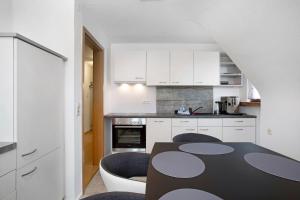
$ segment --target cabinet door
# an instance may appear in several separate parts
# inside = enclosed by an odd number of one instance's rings
[[[151,50],[147,51],[147,85],[167,85],[169,84],[170,72],[170,51],[168,50]]]
[[[172,130],[172,138],[173,138],[177,135],[179,135],[185,133],[197,133],[197,128],[196,126],[186,127],[188,126],[183,127],[179,127],[175,126],[175,128],[173,125]]]
[[[5,175],[0,177],[0,200],[2,200],[7,198],[12,195],[11,194],[15,192],[16,188],[16,172],[15,170]]]
[[[18,195],[17,196],[18,200],[59,200],[63,199],[64,194],[63,167],[61,163],[60,155],[61,153],[60,149],[59,149],[52,152],[17,171],[17,191]]]
[[[167,118],[149,118],[147,119],[146,134],[146,151],[147,153],[151,153],[153,147],[156,141],[157,142],[171,142],[171,119]]]
[[[0,38],[0,98],[0,141],[14,142],[13,123],[13,105],[14,101],[13,96],[14,91],[13,88],[14,73],[13,58],[13,38]]]
[[[61,145],[64,135],[64,78],[64,65],[62,59],[22,41],[15,38],[16,59],[15,61],[17,65],[17,116],[17,138],[18,142],[17,151],[17,155],[18,159],[17,166],[19,168],[55,149]]]
[[[252,127],[250,126],[255,126],[256,122],[255,124],[256,119],[254,118],[226,118],[224,119],[223,120],[223,126],[234,127],[242,127],[247,126]]]
[[[144,50],[115,50],[113,51],[112,52],[112,63],[114,75],[114,82],[145,82],[146,78],[146,51]]]
[[[170,80],[171,85],[193,85],[193,50],[172,50],[170,55],[171,59],[170,64]]]
[[[223,140],[222,133],[222,127],[198,127],[198,133],[201,134],[207,135],[217,138],[221,140]]]
[[[250,142],[255,143],[255,127],[223,127],[223,141],[226,142]]]
[[[194,85],[219,85],[220,83],[220,57],[219,52],[211,52],[199,51],[195,51],[194,54]]]

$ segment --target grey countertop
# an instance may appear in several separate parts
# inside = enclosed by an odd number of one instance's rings
[[[249,115],[245,114],[241,115],[226,115],[222,114],[218,115],[214,114],[206,114],[208,113],[203,114],[191,115],[179,115],[168,113],[110,113],[106,115],[103,117],[108,118],[256,118],[256,116],[254,115]]]
[[[16,149],[17,144],[16,143],[6,142],[0,142],[0,154],[3,154],[9,151]]]

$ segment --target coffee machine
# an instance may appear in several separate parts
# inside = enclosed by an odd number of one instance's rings
[[[218,104],[219,112],[221,114],[239,114],[239,110],[240,98],[236,96],[222,96],[220,101],[215,102]]]

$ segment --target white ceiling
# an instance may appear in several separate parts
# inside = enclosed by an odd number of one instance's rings
[[[182,5],[187,4],[187,0],[79,0],[84,17],[95,20],[99,29],[114,43],[121,42],[160,42],[171,43],[175,42],[182,43],[214,43],[214,41],[208,32],[198,23],[186,14],[186,12],[178,12],[178,11]],[[189,1],[189,3],[196,1]],[[193,7],[190,3],[189,6]]]

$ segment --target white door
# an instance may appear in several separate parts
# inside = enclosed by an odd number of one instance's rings
[[[194,85],[219,85],[220,83],[220,56],[219,52],[211,52],[199,51],[195,51],[194,54]]]
[[[13,88],[14,73],[13,62],[13,38],[0,38],[0,141],[12,142],[14,141],[13,124],[13,105],[14,101],[13,96],[14,91]]]
[[[198,133],[201,134],[207,135],[217,138],[221,140],[223,139],[222,134],[222,127],[198,127]]]
[[[175,128],[173,125],[172,130],[172,138],[173,138],[178,135],[186,133],[197,133],[197,126],[187,127],[188,126],[184,127],[179,127],[175,126]]]
[[[113,50],[112,53],[112,63],[114,75],[114,82],[145,82],[146,80],[146,51],[144,50],[131,50],[125,49],[127,50]]]
[[[21,169],[17,170],[17,196],[18,200],[62,200],[64,195],[64,184],[63,167],[60,160],[60,156],[62,153],[60,149],[58,149],[50,153],[38,160],[31,163],[31,164],[27,165]]]
[[[151,153],[153,147],[156,141],[157,142],[171,142],[171,119],[169,118],[149,118],[147,119],[146,134],[146,151],[147,153]]]
[[[15,55],[17,55],[15,59],[17,66],[17,82],[16,86],[17,94],[17,155],[18,159],[17,166],[19,168],[55,149],[60,146],[63,139],[64,131],[64,97],[64,65],[62,59],[20,40],[15,39]]]
[[[250,142],[255,143],[255,127],[223,127],[223,141],[226,142]]]
[[[193,85],[193,50],[172,50],[170,56],[170,81],[171,85]]]
[[[148,51],[147,52],[147,85],[168,85],[170,80],[170,51],[168,50],[150,50]]]

